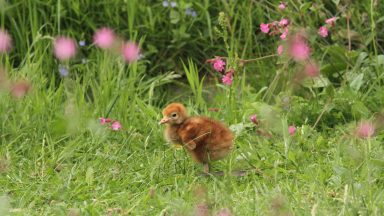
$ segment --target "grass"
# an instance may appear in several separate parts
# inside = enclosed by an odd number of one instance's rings
[[[193,215],[206,211],[213,215],[225,207],[236,215],[378,215],[384,211],[384,157],[384,135],[382,130],[384,98],[383,18],[384,5],[372,0],[355,3],[332,1],[287,1],[289,9],[282,12],[275,8],[279,1],[224,1],[202,0],[191,3],[180,0],[176,8],[164,8],[161,1],[84,1],[80,2],[53,0],[0,2],[0,24],[12,34],[14,49],[0,58],[10,80],[28,80],[32,85],[31,91],[24,98],[16,99],[2,89],[0,95],[0,215]],[[163,128],[157,124],[161,116],[161,108],[170,101],[180,101],[186,104],[191,115],[206,115],[226,122],[236,134],[236,149],[224,160],[213,163],[214,171],[224,171],[224,176],[201,176],[202,167],[192,162],[184,150],[171,147],[162,139]],[[279,40],[260,33],[258,24],[278,20],[283,16],[289,18],[297,29],[304,27],[308,29],[313,58],[320,64],[324,79],[298,85],[293,82],[300,65],[286,58],[276,56],[262,58],[274,54]],[[119,58],[91,45],[93,31],[102,26],[110,26],[124,38],[140,42],[145,57],[135,64],[126,64]],[[86,47],[80,47],[76,58],[64,64],[71,68],[69,77],[60,77],[58,73],[59,62],[52,55],[52,40],[57,35],[68,35],[87,42]],[[227,56],[227,66],[237,70],[232,87],[221,84],[221,78],[205,61],[216,56]],[[361,119],[377,123],[375,135],[368,139],[356,138],[354,130]],[[318,27],[333,14],[340,17],[329,38],[323,39],[315,35]],[[113,131],[98,122],[98,117],[107,117],[122,122],[122,131]],[[248,120],[252,114],[257,114],[261,122],[258,128]],[[191,6],[199,14],[195,18],[186,15],[184,9]],[[297,129],[295,136],[288,135],[288,125],[296,125]],[[232,176],[231,171],[248,170],[245,176]],[[349,31],[344,16],[350,15]],[[219,22],[219,12],[223,12],[224,23]],[[243,64],[238,63],[247,59],[257,59]],[[208,108],[218,108],[218,112],[210,112]]]

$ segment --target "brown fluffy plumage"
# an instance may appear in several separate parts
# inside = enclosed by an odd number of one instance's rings
[[[168,142],[176,144],[182,144],[190,154],[195,161],[205,165],[205,171],[208,172],[208,162],[220,159],[226,156],[230,152],[233,147],[233,135],[229,129],[221,123],[215,120],[203,116],[189,117],[188,116],[186,108],[180,103],[172,103],[163,109],[163,118],[158,124],[167,124],[164,135]]]

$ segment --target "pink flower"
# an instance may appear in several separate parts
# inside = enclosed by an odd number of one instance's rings
[[[76,53],[76,42],[72,39],[68,37],[57,37],[54,42],[54,53],[57,59],[58,58],[60,60],[67,60],[73,57]]]
[[[299,61],[306,60],[310,55],[310,49],[304,37],[299,34],[298,34],[294,36],[294,38],[290,41],[289,46],[289,51],[288,49],[289,54],[295,61]]]
[[[277,7],[281,10],[287,9],[286,8],[287,6],[285,2],[280,2],[279,6]]]
[[[288,131],[291,136],[293,136],[294,135],[296,131],[296,127],[294,126],[289,126]]]
[[[319,76],[320,72],[319,68],[317,64],[313,62],[308,62],[304,67],[304,71],[306,75],[310,77],[314,77]]]
[[[226,73],[222,78],[222,82],[226,85],[232,85],[233,79],[233,72],[228,72],[230,73]]]
[[[114,121],[111,126],[111,129],[115,131],[120,130],[122,126],[121,126],[120,122],[116,121]]]
[[[114,43],[116,37],[114,32],[112,29],[105,27],[102,28],[97,30],[94,35],[93,38],[93,42],[98,46],[101,48],[106,49],[108,49],[112,47]]]
[[[217,72],[221,72],[225,69],[225,65],[226,65],[225,61],[224,61],[218,57],[216,57],[213,62],[213,66],[214,68]]]
[[[375,130],[374,125],[370,122],[366,121],[361,121],[356,129],[356,135],[361,138],[369,138],[373,136],[375,132]]]
[[[123,51],[122,49],[124,59],[128,62],[131,63],[132,63],[138,60],[140,56],[140,49],[138,45],[134,42],[127,42],[127,43],[123,45]]]
[[[279,23],[279,26],[284,27],[288,25],[289,24],[289,20],[284,18],[285,19],[281,19]]]
[[[110,123],[111,121],[111,119],[107,118],[100,117],[99,120],[100,120],[100,124],[103,125],[107,123]]]
[[[0,29],[0,53],[4,53],[8,52],[11,48],[12,39],[11,38],[7,31],[3,30]]]
[[[30,91],[31,87],[30,83],[26,81],[18,81],[11,86],[11,91],[10,89],[11,94],[14,98],[19,99],[23,97],[25,95]]]
[[[209,208],[207,204],[208,203],[202,202],[198,204],[195,207],[194,214],[192,215],[199,216],[208,216],[209,214]]]
[[[333,17],[328,19],[324,22],[327,24],[331,25],[333,28],[335,25],[335,23],[337,19],[337,17]]]
[[[288,32],[288,30],[289,32],[288,27],[285,27],[283,32],[280,37],[281,40],[285,40],[287,38]]]
[[[225,209],[221,209],[216,215],[217,216],[232,216],[231,211],[229,209],[223,208]]]
[[[250,119],[254,124],[258,125],[259,123],[257,117],[257,115],[255,114],[251,116]]]
[[[269,24],[267,24],[261,23],[260,26],[261,31],[264,33],[268,33],[270,31],[269,26]]]
[[[277,53],[278,55],[282,55],[282,54],[284,50],[284,49],[283,45],[279,45],[277,49]]]
[[[318,31],[318,34],[322,37],[327,37],[328,35],[328,31],[327,27],[323,26],[321,26]]]

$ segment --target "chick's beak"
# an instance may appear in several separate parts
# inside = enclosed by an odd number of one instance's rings
[[[166,123],[170,120],[169,118],[165,117],[162,119],[161,120],[159,123],[159,125]]]

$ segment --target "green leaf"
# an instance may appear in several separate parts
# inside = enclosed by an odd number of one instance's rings
[[[288,159],[294,163],[296,164],[296,156],[294,152],[290,151],[288,154]]]
[[[175,11],[176,10],[171,10],[170,15],[171,23],[173,24],[177,24],[180,20],[180,16],[179,12]]]
[[[355,101],[352,106],[351,109],[352,113],[356,118],[360,118],[362,117],[366,118],[370,116],[368,115],[372,115],[371,114],[370,110],[366,107],[364,103],[360,101]]]
[[[88,167],[87,171],[86,172],[86,179],[85,179],[87,184],[90,185],[92,185],[94,178],[94,171],[92,167]]]
[[[337,45],[332,45],[334,46],[329,46],[326,50],[327,54],[329,54],[333,62],[344,63],[348,63],[346,58],[346,54],[348,51],[344,48]]]
[[[332,0],[332,1],[337,7],[339,5],[340,1],[341,0]]]
[[[359,91],[359,90],[363,84],[364,82],[363,80],[364,76],[364,75],[365,74],[361,73],[359,74],[353,78],[349,85],[353,90],[358,91]]]
[[[358,56],[356,60],[356,62],[354,68],[356,70],[358,70],[365,61],[368,56],[368,54],[364,52],[361,52]]]
[[[341,63],[336,63],[324,65],[321,69],[321,73],[326,75],[329,76],[330,76],[337,73],[345,70],[347,66],[347,64],[343,62],[339,62]]]
[[[377,58],[377,64],[380,65],[384,65],[384,55],[378,55]]]
[[[312,2],[309,2],[305,3],[301,5],[300,6],[300,12],[303,13],[307,12],[308,9],[312,6]]]
[[[326,87],[330,85],[330,83],[329,79],[321,75],[310,79],[303,80],[305,81],[301,84],[305,87],[310,88],[321,88]]]
[[[229,127],[231,131],[235,133],[236,136],[239,136],[244,129],[245,127],[243,123],[241,123],[237,124],[230,125],[230,127]]]
[[[376,20],[376,24],[377,24],[384,21],[384,16],[382,17],[380,17],[380,18]]]

